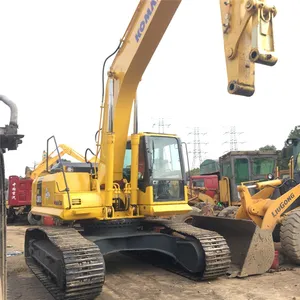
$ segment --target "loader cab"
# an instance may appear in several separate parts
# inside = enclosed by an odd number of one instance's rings
[[[231,201],[233,205],[238,205],[240,201],[240,197],[237,190],[237,186],[242,184],[247,185],[252,185],[254,181],[263,181],[275,178],[276,171],[276,167],[277,155],[276,151],[232,151],[219,158],[220,171],[221,175],[221,180],[227,180],[229,186],[228,187],[229,191],[225,191],[231,195]],[[253,194],[257,192],[255,189],[250,189],[250,193]]]
[[[184,187],[186,184],[182,150],[181,146],[181,142],[179,138],[173,135],[148,133],[144,133],[140,135],[139,150],[138,177],[138,187],[141,193],[146,193],[147,187],[152,187],[153,191],[153,202],[180,201],[184,201]],[[131,142],[129,139],[127,142],[123,168],[123,177],[130,183],[131,177]]]

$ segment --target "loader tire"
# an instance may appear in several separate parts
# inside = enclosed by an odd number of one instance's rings
[[[280,232],[281,246],[284,253],[288,258],[292,262],[296,264],[300,264],[300,210],[294,210],[294,211],[287,215],[283,220]]]
[[[237,206],[229,206],[225,208],[218,214],[218,217],[229,218],[234,219],[236,215],[237,211],[239,207]]]
[[[38,225],[38,226],[42,225],[42,217],[40,216],[34,216],[31,211],[30,211],[27,216],[27,219],[29,224],[34,226]]]

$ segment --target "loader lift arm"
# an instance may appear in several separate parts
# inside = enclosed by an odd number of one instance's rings
[[[281,180],[277,179],[272,181],[263,182],[256,184],[257,188],[262,190],[261,191],[252,196],[246,186],[239,186],[238,188],[241,198],[241,206],[237,212],[236,219],[250,219],[262,229],[267,230],[273,231],[275,227],[280,221],[283,216],[288,210],[291,205],[300,197],[300,184],[298,184],[282,195],[274,200],[269,198],[272,194],[275,188],[283,184],[288,180]]]

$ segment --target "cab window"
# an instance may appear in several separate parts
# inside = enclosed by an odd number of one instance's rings
[[[235,181],[237,185],[241,184],[241,182],[249,181],[249,163],[247,158],[236,158],[234,162],[235,180]]]

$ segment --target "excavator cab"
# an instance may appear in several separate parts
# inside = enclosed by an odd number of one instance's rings
[[[177,136],[164,134],[143,133],[139,134],[138,157],[138,201],[140,214],[145,215],[157,215],[161,209],[165,215],[176,213],[187,212],[191,210],[187,203],[187,184],[185,176],[185,172],[181,142]],[[132,151],[130,139],[127,144],[123,170],[123,177],[130,182],[132,178],[131,169],[131,159]]]

